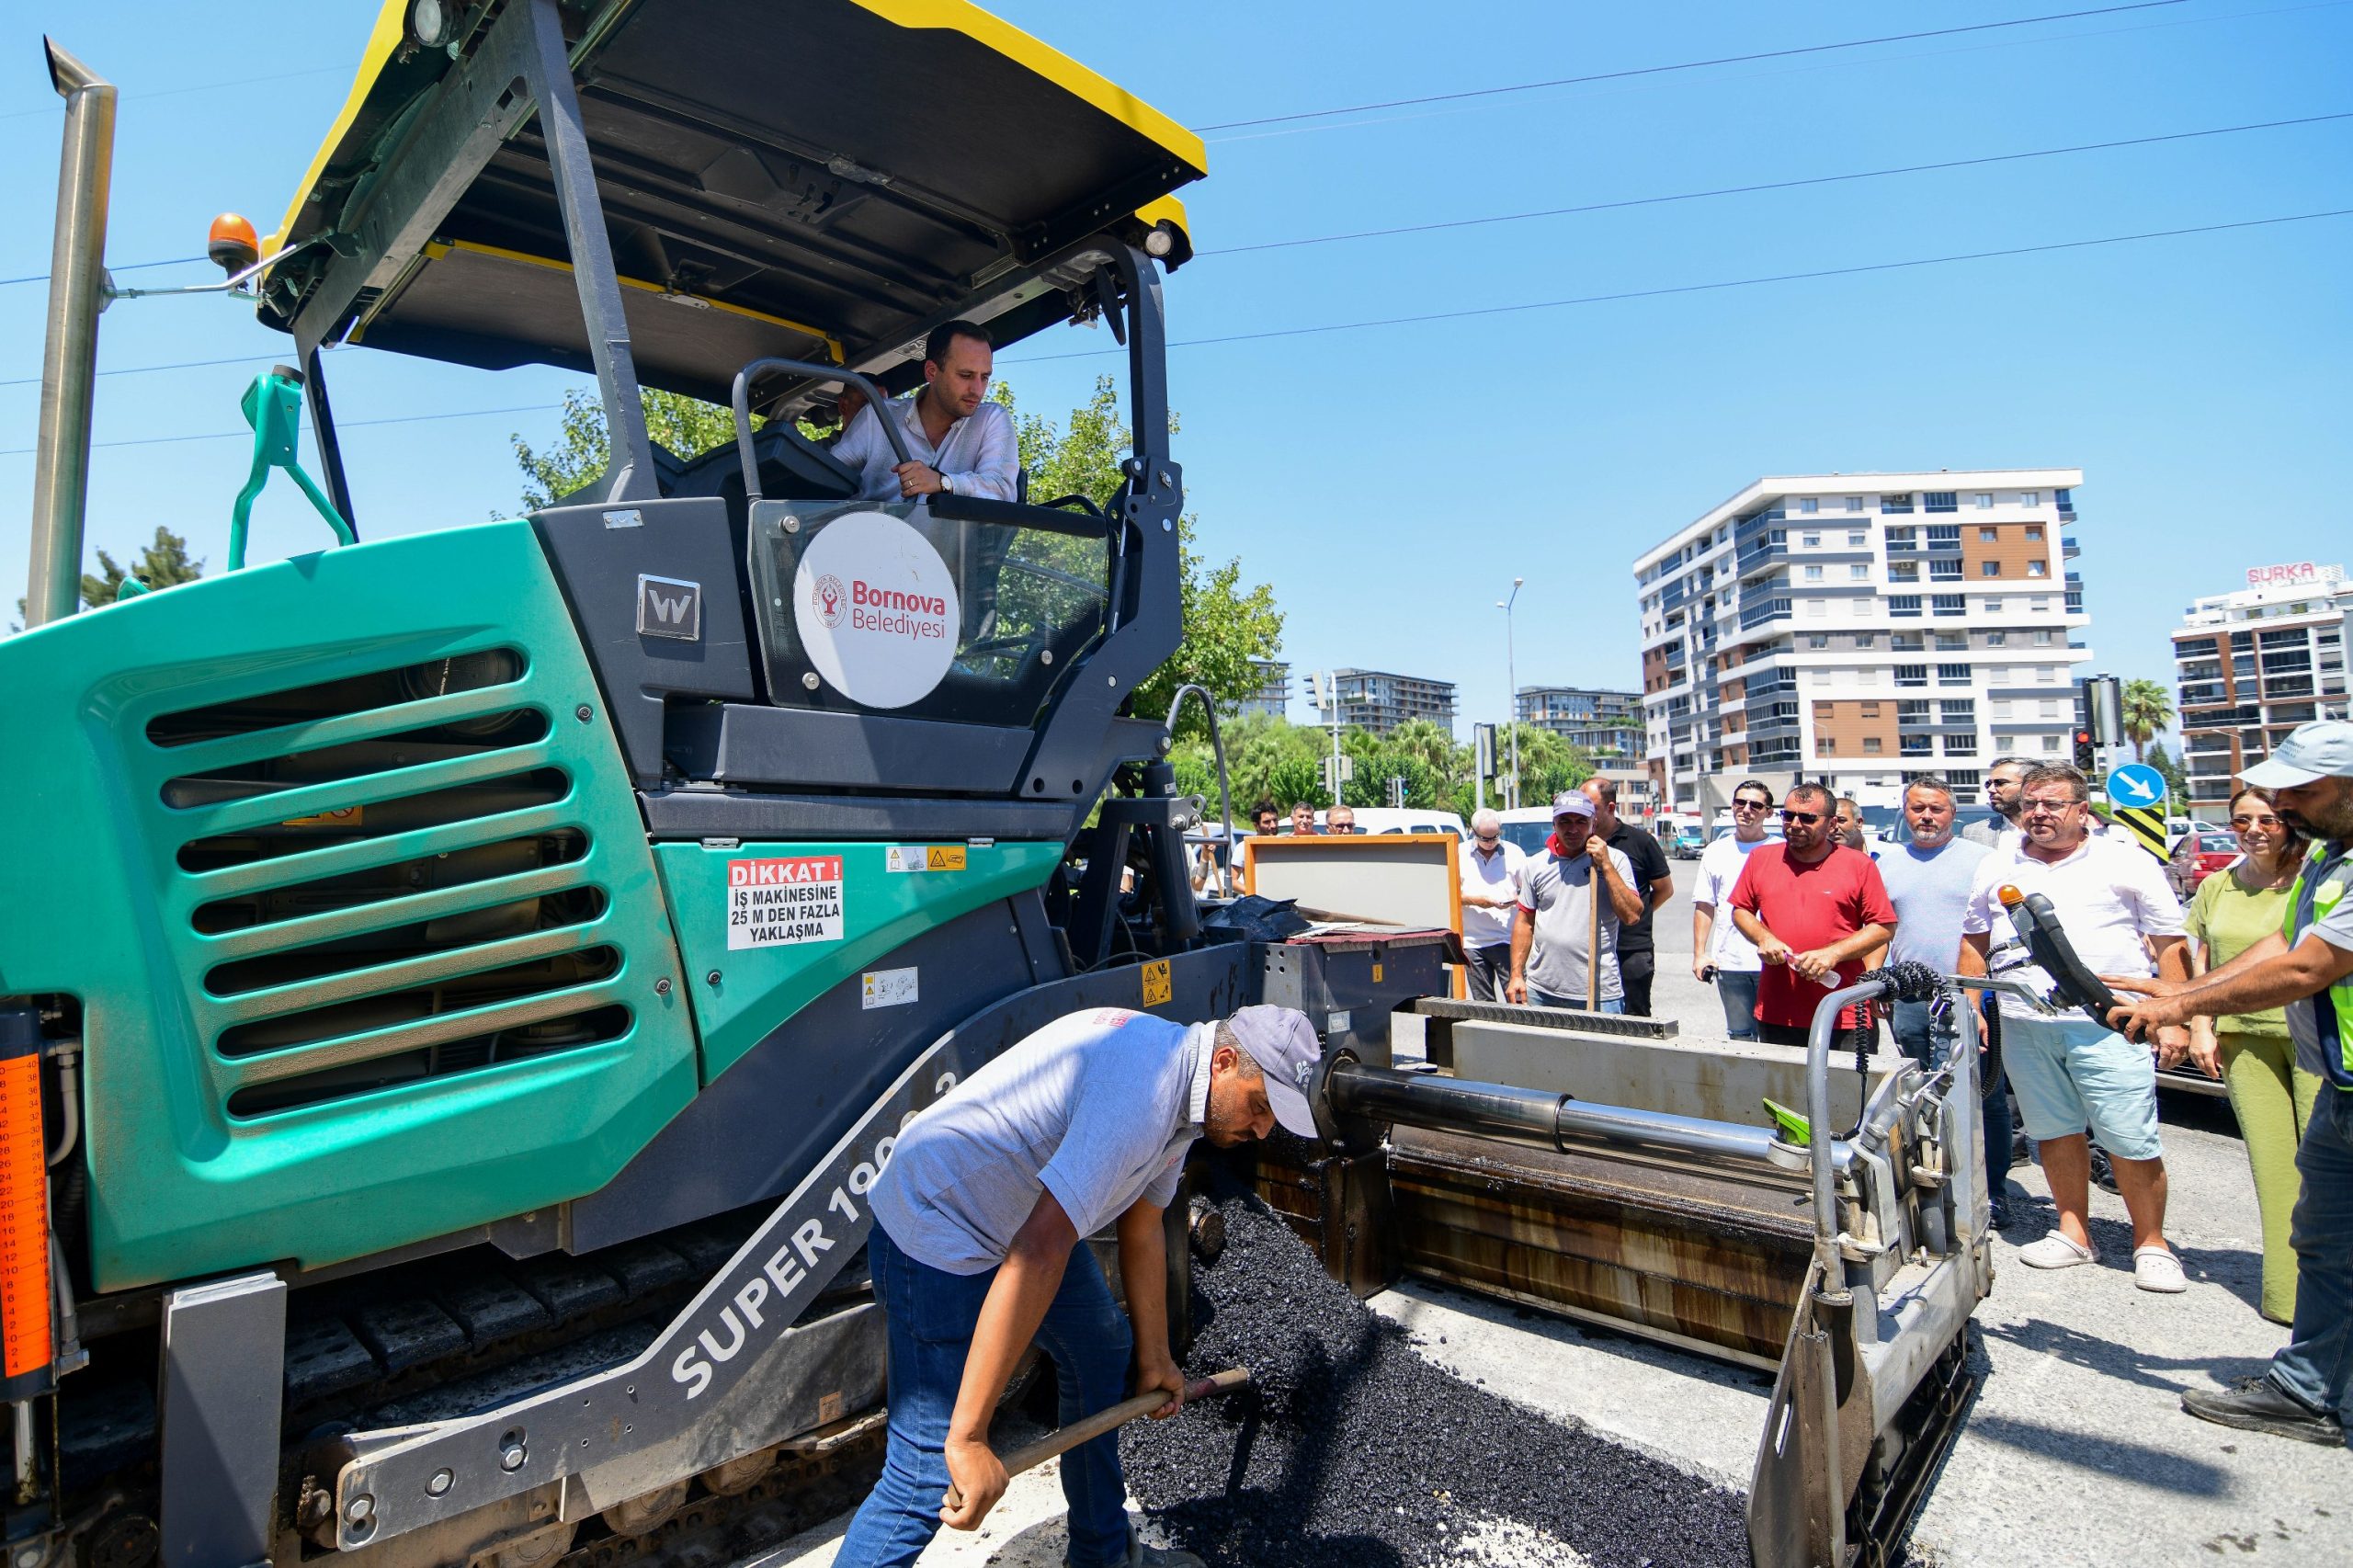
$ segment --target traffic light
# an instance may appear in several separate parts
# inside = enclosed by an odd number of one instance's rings
[[[2075,767],[2088,775],[2097,768],[2097,748],[2091,729],[2079,727],[2074,731],[2074,761]]]

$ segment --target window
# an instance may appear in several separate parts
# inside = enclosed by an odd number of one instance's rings
[[[1982,608],[1988,613],[2000,613],[2004,607],[2004,600],[1998,597],[1987,597],[1982,600]]]
[[[1978,755],[1978,737],[1974,734],[1949,734],[1943,736],[1942,754],[1948,756],[1973,756]]]
[[[1938,665],[1938,684],[1941,687],[1966,687],[1971,684],[1972,669],[1972,665],[1966,663],[1942,664]]]
[[[1930,562],[1930,580],[1955,582],[1962,580],[1961,562],[1957,559],[1934,559]]]
[[[1993,505],[1994,498],[1990,493],[1977,493],[1975,496],[1975,504],[1978,509],[1989,509]]]
[[[2042,751],[2047,754],[2055,754],[2061,750],[2061,737],[2056,734],[2047,733],[2040,737]]]
[[[1884,749],[1881,738],[1877,736],[1868,736],[1863,738],[1863,751],[1867,754],[1879,754]]]
[[[1853,646],[1859,650],[1876,649],[1878,642],[1878,633],[1871,631],[1865,631],[1853,634]]]
[[[1900,631],[1891,634],[1891,648],[1897,652],[1917,652],[1924,648],[1923,635],[1915,631],[1909,632]]]
[[[1985,633],[1985,645],[1989,647],[2001,647],[2006,644],[2006,632],[2001,630],[1995,630]]]
[[[2034,613],[2047,613],[2050,608],[2050,600],[2048,596],[2038,596],[2030,598],[2029,602],[2029,609]]]
[[[2032,491],[2020,492],[2019,505],[2026,507],[2034,507],[2040,506],[2040,496],[2038,492]]]
[[[1963,724],[1975,724],[1974,699],[1944,699],[1939,701],[1940,722],[1946,725]]]
[[[1965,613],[1964,597],[1957,594],[1949,595],[1939,594],[1932,597],[1933,614],[1939,617],[1959,617]]]
[[[1866,700],[1859,704],[1860,716],[1864,718],[1879,718],[1881,714],[1881,702],[1874,700]]]
[[[1913,498],[1909,493],[1895,494],[1882,494],[1880,499],[1880,509],[1882,515],[1898,514],[1908,514],[1914,511]]]
[[[2011,717],[2011,703],[2006,699],[1992,699],[1989,703],[1989,717],[1995,722],[2006,721]]]
[[[1977,531],[1980,543],[1998,543],[1998,529],[1994,527],[1980,527]]]
[[[2042,525],[2037,524],[2030,524],[2026,526],[2025,536],[2028,540],[2038,542],[2043,540],[2044,532]]]
[[[1817,549],[1821,547],[1822,534],[1815,530],[1803,531],[1801,537],[1802,547],[1807,549]]]
[[[1805,614],[1812,618],[1826,618],[1828,611],[1828,601],[1817,598],[1805,600]]]
[[[1949,631],[1938,631],[1935,636],[1935,645],[1940,651],[1963,651],[1969,645],[1966,632]]]
[[[1851,562],[1849,566],[1849,581],[1866,582],[1870,579],[1870,570],[1869,562]]]
[[[1926,687],[1927,683],[1927,665],[1899,665],[1894,666],[1894,683],[1898,687]]]
[[[1889,551],[1909,551],[1916,548],[1916,528],[1907,525],[1888,527],[1884,532]]]
[[[2059,670],[2058,666],[2041,665],[2035,669],[2037,684],[2047,685],[2058,685]]]
[[[1996,561],[1985,561],[1981,562],[1981,576],[1984,578],[1998,578],[2002,574],[2001,563]]]
[[[1889,575],[1893,582],[1912,583],[1919,581],[1919,562],[1912,560],[1889,562]]]
[[[1838,739],[1834,735],[1819,736],[1816,749],[1819,755],[1836,755],[1839,749]]]
[[[1929,513],[1952,513],[1958,510],[1957,492],[1931,492],[1924,494],[1924,509]]]
[[[1899,595],[1889,597],[1890,615],[1894,618],[1918,618],[1922,612],[1922,600],[1919,595]]]
[[[2039,700],[2038,707],[2040,717],[2048,720],[2054,720],[2060,717],[2060,704],[2057,699],[2044,699]]]
[[[1932,754],[1933,737],[1926,733],[1904,733],[1899,736],[1900,755],[1906,756],[1927,756]]]
[[[1821,564],[1815,563],[1803,566],[1803,581],[1810,583],[1818,583],[1824,581],[1824,569]]]
[[[1819,509],[1818,498],[1811,497],[1801,498],[1799,505],[1800,513],[1810,515],[1817,513]]]
[[[1808,635],[1808,644],[1810,648],[1819,650],[1827,649],[1831,641],[1827,633],[1813,633]]]
[[[1847,496],[1845,500],[1845,510],[1850,514],[1862,513],[1866,509],[1864,498],[1860,496]]]
[[[1847,540],[1849,549],[1868,549],[1869,539],[1868,530],[1864,528],[1851,528],[1847,531]]]
[[[2028,561],[2027,573],[2029,577],[2047,577],[2047,562],[2039,559]]]
[[[1932,551],[1945,549],[1957,550],[1960,546],[1960,528],[1956,525],[1927,525],[1927,547]]]

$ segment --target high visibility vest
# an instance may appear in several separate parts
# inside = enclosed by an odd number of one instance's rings
[[[2291,945],[2342,902],[2353,882],[2353,855],[2331,846],[2316,846],[2317,859],[2310,856],[2293,888],[2283,916],[2282,936]],[[2325,994],[2289,1004],[2290,1009],[2310,1006],[2324,1060],[2338,1062],[2348,1077],[2353,1077],[2353,973],[2334,983]]]

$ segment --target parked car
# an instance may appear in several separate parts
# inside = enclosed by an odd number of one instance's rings
[[[2223,833],[2192,832],[2182,835],[2173,848],[2166,864],[2166,876],[2177,897],[2187,903],[2206,878],[2234,864],[2241,853],[2234,835]]]
[[[1700,857],[1707,841],[1704,830],[1696,823],[1686,823],[1677,829],[1671,844],[1666,846],[1670,855],[1677,859],[1696,859]]]

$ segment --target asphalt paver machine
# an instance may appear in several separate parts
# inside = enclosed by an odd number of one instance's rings
[[[292,351],[245,393],[255,461],[244,492],[207,502],[157,482],[175,515],[227,517],[227,572],[74,615],[98,313],[118,290],[102,269],[112,88],[62,49],[50,64],[69,108],[34,499],[30,631],[0,644],[8,755],[0,797],[0,1335],[12,1471],[4,1514],[8,1568],[210,1568],[332,1558],[362,1568],[715,1562],[853,1503],[877,1449],[883,1338],[862,1263],[867,1194],[904,1121],[1024,1033],[1076,1008],[1124,1006],[1199,1020],[1258,1000],[1302,1007],[1324,1031],[1326,1141],[1271,1156],[1260,1183],[1351,1284],[1415,1268],[1561,1308],[1623,1293],[1622,1322],[1732,1346],[1784,1380],[1751,1514],[1760,1562],[1852,1562],[1920,1440],[1919,1390],[1950,1403],[1953,1346],[1984,1280],[1967,1074],[1867,1074],[1813,1151],[1745,1126],[1750,1108],[1695,1093],[1705,1052],[1647,1089],[1597,1058],[1576,1085],[1507,1054],[1513,1029],[1603,1040],[1606,1022],[1447,1015],[1447,931],[1206,922],[1189,887],[1167,715],[1132,712],[1132,693],[1178,647],[1181,475],[1167,437],[1163,284],[1192,254],[1178,190],[1206,167],[1198,138],[986,13],[942,0],[393,0],[373,28],[356,85],[274,236],[216,224],[214,256]],[[926,334],[961,317],[1010,343],[1075,320],[1123,352],[1131,448],[1113,497],[874,503],[800,420],[916,385]],[[367,349],[492,369],[548,363],[595,375],[612,451],[601,478],[528,517],[480,524],[483,496],[380,533],[341,462],[327,370]],[[641,386],[733,404],[737,441],[687,458],[649,438]],[[326,549],[248,565],[249,510],[281,470],[316,516]],[[1453,1074],[1403,1072],[1390,1037],[1411,1017]],[[1784,1096],[1831,1091],[1816,1060],[1776,1068]],[[1569,1259],[1577,1226],[1620,1254],[1618,1271]]]

